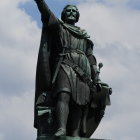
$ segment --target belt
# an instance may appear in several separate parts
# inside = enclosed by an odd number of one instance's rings
[[[85,83],[87,83],[91,91],[94,92],[95,90],[95,85],[90,77],[88,76],[87,75],[78,65],[74,63],[69,60],[63,60],[62,64],[63,63],[66,64],[72,68],[81,78]]]
[[[85,55],[85,52],[81,50],[77,49],[71,49],[67,48],[65,51],[65,53],[67,53],[76,52],[76,53]]]

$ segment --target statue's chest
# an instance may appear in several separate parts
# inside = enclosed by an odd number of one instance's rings
[[[87,41],[88,40],[79,38],[75,35],[74,35],[71,33],[67,31],[68,32],[64,32],[66,33],[64,37],[65,37],[64,41],[67,43],[65,43],[68,48],[74,49],[78,49],[84,52],[86,51],[87,45]]]

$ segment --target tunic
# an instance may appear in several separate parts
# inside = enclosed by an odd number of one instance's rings
[[[85,73],[88,77],[91,77],[91,72],[90,65],[89,61],[87,57],[87,54],[91,53],[92,55],[92,45],[87,39],[87,38],[82,37],[82,38],[77,36],[77,35],[69,31],[65,26],[60,24],[60,31],[59,29],[61,36],[62,44],[65,44],[66,48],[65,56],[63,58],[65,62],[65,60],[69,60],[74,63],[78,65]],[[70,94],[73,100],[76,104],[81,105],[85,105],[89,102],[90,98],[90,90],[87,84],[81,80],[81,76],[80,78],[71,67],[62,62],[58,75],[56,79],[54,94],[57,94],[61,92],[66,92]],[[80,28],[79,29],[80,31]]]

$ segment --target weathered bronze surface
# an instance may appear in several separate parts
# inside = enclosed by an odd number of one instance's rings
[[[42,137],[53,136],[57,137],[62,136],[83,137],[88,138],[92,135],[98,126],[104,114],[105,109],[106,105],[110,105],[110,100],[111,88],[107,84],[102,82],[99,77],[100,69],[103,65],[102,63],[99,64],[99,68],[97,68],[97,64],[95,56],[93,54],[93,47],[94,45],[86,31],[74,25],[78,22],[80,14],[77,7],[74,5],[68,5],[63,9],[60,20],[53,14],[44,0],[35,0],[36,3],[41,14],[41,18],[43,26],[37,65],[36,80],[35,107],[35,118],[34,125],[37,131],[38,140]]]

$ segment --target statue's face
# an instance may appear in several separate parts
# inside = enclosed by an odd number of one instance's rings
[[[67,7],[67,8],[65,12],[65,22],[71,24],[75,24],[76,21],[77,11],[76,7],[72,6],[71,6]]]

